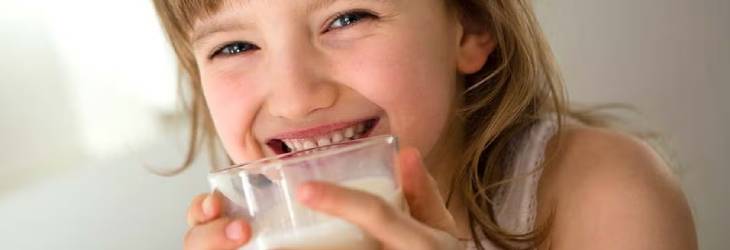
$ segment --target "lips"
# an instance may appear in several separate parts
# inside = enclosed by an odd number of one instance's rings
[[[372,131],[379,121],[378,117],[370,119],[355,122],[333,125],[328,125],[302,131],[299,131],[282,135],[277,138],[271,139],[266,143],[276,154],[280,154],[309,149],[358,139],[367,137]]]

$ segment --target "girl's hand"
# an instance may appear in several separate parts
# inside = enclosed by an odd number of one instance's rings
[[[426,171],[418,151],[414,148],[407,148],[400,151],[396,164],[400,172],[402,186],[404,194],[410,208],[412,218],[388,204],[381,198],[365,192],[346,188],[323,182],[312,182],[302,185],[298,190],[298,200],[311,208],[346,220],[356,224],[380,242],[384,249],[402,250],[419,249],[461,249],[465,248],[455,236],[457,230],[455,221],[445,206],[435,181]]]
[[[198,195],[194,198],[188,210],[187,220],[189,227],[184,240],[184,249],[188,250],[237,249],[248,241],[251,235],[251,230],[248,223],[239,219],[235,220],[227,217],[220,217],[221,211],[223,211],[223,203],[219,193]]]

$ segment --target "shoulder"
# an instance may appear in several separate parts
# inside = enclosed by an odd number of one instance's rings
[[[545,160],[546,164],[538,190],[538,223],[543,223],[551,218],[548,241],[553,249],[583,249],[590,245],[592,249],[696,249],[696,242],[694,228],[689,207],[677,181],[666,164],[649,145],[634,137],[612,130],[580,126],[566,128],[549,141]]]

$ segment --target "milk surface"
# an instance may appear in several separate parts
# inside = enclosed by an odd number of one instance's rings
[[[241,250],[266,249],[319,250],[351,249],[356,250],[365,250],[378,249],[380,244],[356,226],[341,219],[328,216],[322,216],[321,222],[314,225],[273,232],[261,232],[257,236],[255,231],[254,239]],[[368,192],[382,198],[395,207],[399,209],[403,209],[405,205],[401,191],[394,188],[394,184],[391,179],[384,177],[369,177],[347,181],[339,184],[347,187]],[[265,229],[265,221],[260,228]],[[301,209],[304,207],[300,207],[296,209]]]

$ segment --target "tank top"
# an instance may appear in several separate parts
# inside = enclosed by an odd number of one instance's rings
[[[537,204],[537,190],[542,171],[542,165],[547,144],[557,130],[558,125],[557,120],[554,116],[548,116],[531,126],[519,139],[514,142],[515,149],[511,164],[506,174],[507,178],[515,179],[500,190],[495,198],[497,202],[495,209],[496,221],[505,231],[516,233],[525,233],[534,230]],[[486,249],[492,250],[501,249],[485,238],[482,242]],[[474,241],[468,241],[466,249],[471,250],[477,249]]]

